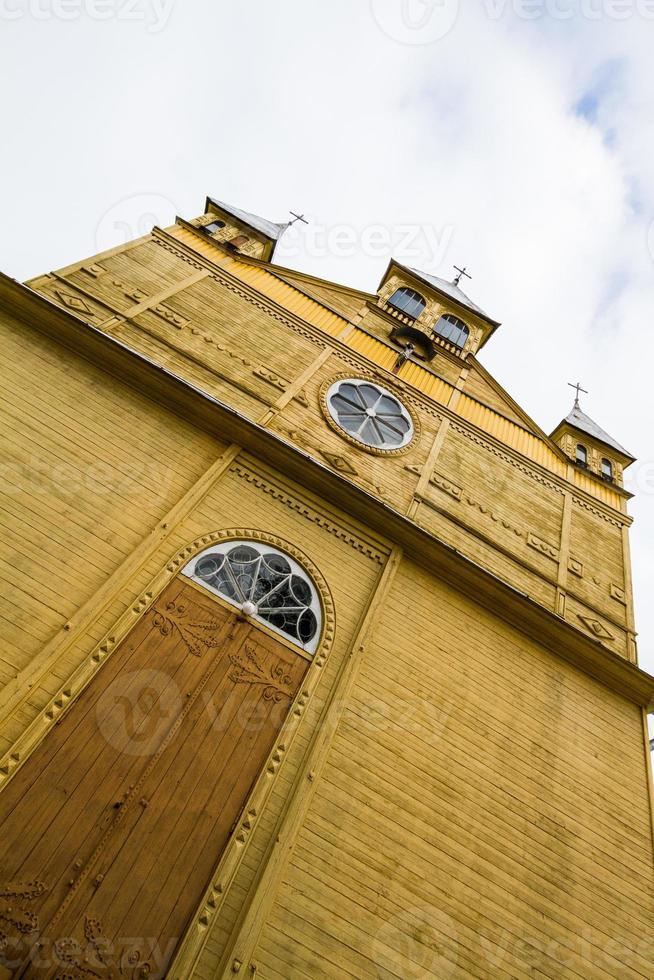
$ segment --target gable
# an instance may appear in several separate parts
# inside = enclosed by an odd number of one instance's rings
[[[465,393],[481,402],[507,418],[517,423],[538,437],[547,438],[538,425],[520,407],[493,377],[473,358],[469,358],[467,362],[470,371],[463,389]]]
[[[268,270],[278,277],[290,283],[298,289],[330,307],[343,316],[350,319],[359,314],[366,300],[376,299],[376,297],[358,290],[323,280],[284,268],[277,269],[273,266]]]

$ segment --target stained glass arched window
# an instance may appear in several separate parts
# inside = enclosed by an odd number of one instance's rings
[[[406,287],[401,287],[395,291],[388,301],[391,306],[414,319],[418,318],[425,308],[426,303],[423,297],[415,291]]]
[[[469,330],[465,323],[455,316],[451,314],[444,314],[438,321],[434,329],[435,334],[445,340],[457,347],[462,349],[464,347],[469,335]]]
[[[181,573],[238,608],[248,617],[261,622],[276,632],[289,639],[308,653],[314,653],[319,641],[322,617],[320,601],[316,588],[307,574],[293,558],[261,542],[232,540],[209,548],[191,560]]]

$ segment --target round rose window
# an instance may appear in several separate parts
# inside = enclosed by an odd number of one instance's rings
[[[334,383],[327,393],[327,407],[334,422],[350,437],[368,447],[384,451],[396,450],[408,445],[413,435],[413,423],[409,413],[395,396],[378,384],[356,379],[346,379]]]

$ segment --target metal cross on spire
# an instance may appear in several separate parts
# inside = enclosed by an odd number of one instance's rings
[[[465,267],[462,269],[454,265],[457,274],[455,278],[454,277],[453,284],[458,287],[462,277],[464,276],[467,278],[472,279],[472,276],[467,272],[467,268]]]
[[[589,392],[583,388],[579,382],[575,383],[577,384],[569,383],[568,382],[568,386],[573,388],[576,392],[575,402],[574,407],[578,409],[580,408],[579,397],[580,393],[588,394]]]
[[[299,221],[308,225],[309,223],[305,217],[303,213],[299,215],[292,211],[288,212],[293,216],[293,220],[288,225],[291,226],[298,221]]]

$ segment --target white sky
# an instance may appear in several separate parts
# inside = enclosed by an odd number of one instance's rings
[[[291,238],[279,260],[325,277],[374,290],[392,253],[401,260],[451,279],[453,263],[466,263],[475,278],[465,289],[503,325],[483,353],[483,362],[548,432],[572,406],[571,380],[591,390],[581,406],[641,460],[632,469],[634,527],[632,537],[641,664],[654,673],[654,605],[650,597],[654,565],[654,456],[651,437],[654,282],[654,105],[654,0],[476,0],[465,5],[457,0],[276,0],[0,0],[0,81],[2,96],[2,152],[0,269],[20,279],[57,268],[182,216],[198,215],[207,193],[281,222],[299,208],[312,218],[312,228]]]

